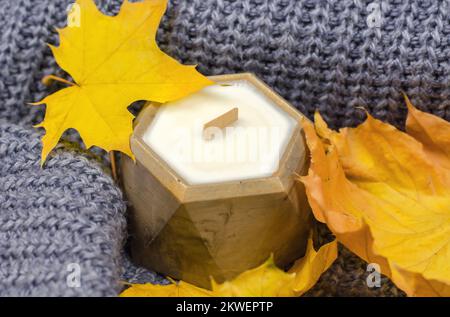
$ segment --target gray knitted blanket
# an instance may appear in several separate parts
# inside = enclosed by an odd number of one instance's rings
[[[398,125],[404,120],[406,110],[400,91],[405,91],[419,108],[450,120],[450,0],[190,0],[172,0],[158,35],[158,41],[165,51],[184,63],[197,64],[205,75],[247,71],[255,73],[309,117],[318,108],[332,127],[355,125],[365,117],[359,106],[366,108],[376,117]],[[43,117],[43,108],[27,106],[27,102],[40,100],[51,91],[39,82],[44,75],[66,76],[57,68],[46,43],[58,44],[54,27],[64,27],[69,0],[0,0],[0,119],[10,123],[0,125],[0,295],[114,295],[118,290],[117,282],[121,273],[120,249],[125,235],[122,230],[124,208],[120,193],[96,162],[72,150],[58,151],[43,171],[38,166],[38,134],[30,132],[31,124],[38,123]],[[309,294],[316,295],[399,295],[398,291],[386,280],[381,289],[367,291],[364,281],[366,274],[364,264],[344,250],[337,262]],[[67,286],[67,265],[71,263],[80,263],[82,268],[81,288]],[[156,275],[134,267],[127,262],[124,278],[134,281],[155,280]],[[100,9],[109,14],[117,13],[122,0],[97,1]],[[381,19],[375,27],[370,22],[369,4],[379,7]]]
[[[121,271],[121,257],[125,227],[125,205],[120,191],[98,163],[73,149],[59,149],[47,163],[45,169],[40,168],[41,145],[38,133],[4,122],[0,128],[0,296],[114,296],[121,288],[119,278]]]

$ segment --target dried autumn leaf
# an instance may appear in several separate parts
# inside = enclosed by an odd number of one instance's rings
[[[47,105],[45,119],[38,127],[45,127],[46,133],[43,138],[42,163],[54,147],[65,130],[75,128],[79,133],[87,148],[96,145],[108,151],[117,150],[132,156],[129,143],[129,138],[132,132],[132,121],[134,117],[127,109],[130,104],[138,100],[149,100],[162,103],[180,98],[198,90],[212,82],[197,72],[194,66],[183,66],[160,50],[155,40],[156,34],[160,20],[166,8],[167,0],[146,0],[134,3],[125,0],[118,15],[114,17],[103,15],[97,8],[93,0],[77,0],[75,4],[79,10],[73,10],[72,14],[80,14],[72,18],[79,22],[58,31],[60,38],[60,46],[51,48],[58,65],[73,77],[74,84],[47,97],[39,103]]]
[[[212,295],[210,290],[203,289],[198,287],[191,284],[181,281],[176,283],[174,282],[168,285],[156,285],[148,283],[149,284],[132,284],[130,288],[127,289],[120,294],[121,297],[208,297]]]
[[[411,103],[407,96],[405,94],[405,99],[408,107],[409,113],[406,124],[406,130],[408,134],[412,136],[417,140],[421,142],[427,155],[435,164],[439,164],[445,168],[450,169],[450,124],[441,118],[432,115],[418,110]]]
[[[304,257],[296,261],[288,273],[296,273],[293,288],[295,296],[300,296],[305,293],[315,285],[319,278],[333,263],[336,259],[338,254],[337,247],[337,241],[335,240],[323,246],[316,252],[313,245],[313,240],[309,238],[306,253]]]
[[[408,130],[415,138],[369,116],[365,122],[356,128],[345,128],[337,132],[330,130],[317,112],[314,126],[305,120],[304,128],[312,158],[309,174],[301,179],[306,187],[307,195],[315,216],[319,221],[324,222],[345,246],[369,263],[378,263],[383,273],[391,278],[393,282],[411,296],[450,296],[450,175],[448,149],[448,135],[438,133],[434,135],[435,125],[442,131],[449,131],[450,123],[419,111],[409,104]]]
[[[178,283],[173,283],[169,285],[135,284],[120,294],[123,297],[228,297],[232,296],[236,297],[247,297],[300,296],[312,287],[317,281],[323,272],[327,270],[337,257],[337,242],[333,241],[323,246],[316,252],[314,249],[312,239],[309,239],[306,255],[296,262],[289,272],[285,272],[277,267],[271,258],[262,265],[254,269],[242,273],[234,279],[220,284],[212,281],[212,290],[201,289],[191,284],[182,281]]]

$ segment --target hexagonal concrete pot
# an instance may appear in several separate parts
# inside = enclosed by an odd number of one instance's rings
[[[295,174],[306,175],[309,160],[300,124],[301,114],[251,73],[210,77],[215,81],[220,83],[246,79],[298,122],[284,153],[281,157],[278,171],[270,177],[201,185],[190,185],[185,181],[143,141],[143,136],[158,110],[158,105],[149,103],[141,112],[136,121],[134,133],[131,138],[131,148],[136,157],[136,163],[124,156],[121,161],[121,177],[127,198],[131,205],[130,216],[131,250],[134,261],[143,266],[173,278],[180,279],[204,287],[210,287],[210,275],[219,282],[233,278],[242,272],[260,265],[273,253],[276,264],[285,268],[304,254],[311,223],[311,215],[303,185],[294,181]]]

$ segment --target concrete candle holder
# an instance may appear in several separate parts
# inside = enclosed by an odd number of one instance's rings
[[[281,267],[287,267],[304,254],[311,223],[311,215],[303,185],[294,180],[296,174],[306,175],[309,159],[301,128],[301,114],[267,86],[253,75],[248,73],[210,77],[218,84],[227,84],[239,81],[248,82],[261,94],[294,120],[295,125],[279,161],[278,169],[268,176],[237,180],[199,184],[190,184],[164,159],[143,140],[145,134],[160,109],[160,105],[148,103],[136,119],[134,132],[131,138],[131,147],[136,158],[136,162],[123,155],[121,162],[121,176],[126,196],[131,205],[130,213],[131,250],[133,259],[138,264],[173,278],[183,280],[204,287],[210,287],[210,276],[218,282],[231,279],[244,271],[258,266],[273,254],[276,264]]]

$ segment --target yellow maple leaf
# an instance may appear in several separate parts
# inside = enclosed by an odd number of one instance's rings
[[[405,94],[405,99],[408,107],[409,113],[406,124],[406,130],[408,134],[412,136],[417,140],[421,142],[427,155],[433,163],[438,164],[450,170],[450,124],[443,119],[427,113],[420,111],[413,106],[407,96]]]
[[[75,4],[79,10],[73,10],[72,14],[79,14],[76,18],[78,22],[58,31],[60,39],[60,47],[50,46],[58,65],[73,77],[74,84],[53,94],[36,104],[47,104],[45,119],[38,127],[42,127],[47,131],[43,138],[42,163],[56,144],[66,129],[73,128],[78,131],[87,148],[96,145],[108,151],[117,150],[133,157],[130,149],[129,140],[132,130],[133,115],[126,109],[130,104],[139,100],[147,100],[163,103],[183,97],[212,83],[211,81],[197,72],[194,66],[183,66],[159,49],[155,40],[156,34],[160,20],[166,9],[167,0],[146,0],[135,3],[125,0],[118,15],[113,17],[102,14],[97,8],[93,0],[77,0]]]
[[[308,175],[300,179],[306,186],[307,195],[315,216],[319,221],[324,222],[344,245],[367,262],[379,264],[383,273],[391,278],[393,282],[411,296],[450,296],[450,180],[448,134],[450,123],[414,108],[408,101],[409,113],[407,130],[411,135],[403,132],[368,115],[367,121],[355,128],[345,128],[337,132],[330,130],[317,112],[315,118],[315,126],[305,120],[304,129],[313,160]]]
[[[127,289],[120,294],[121,297],[209,297],[213,295],[210,290],[203,289],[191,284],[181,281],[177,282],[173,282],[167,285],[156,285],[148,283],[146,284],[133,284]]]
[[[316,252],[313,246],[312,238],[309,239],[305,256],[297,261],[290,270],[286,272],[278,268],[270,257],[265,263],[258,267],[242,273],[233,280],[219,284],[212,280],[212,290],[203,289],[182,281],[166,285],[140,284],[135,284],[121,293],[121,297],[271,297],[278,296],[283,297],[300,296],[310,289],[317,281],[323,272],[327,270],[337,257],[337,242],[333,241],[324,245]]]

